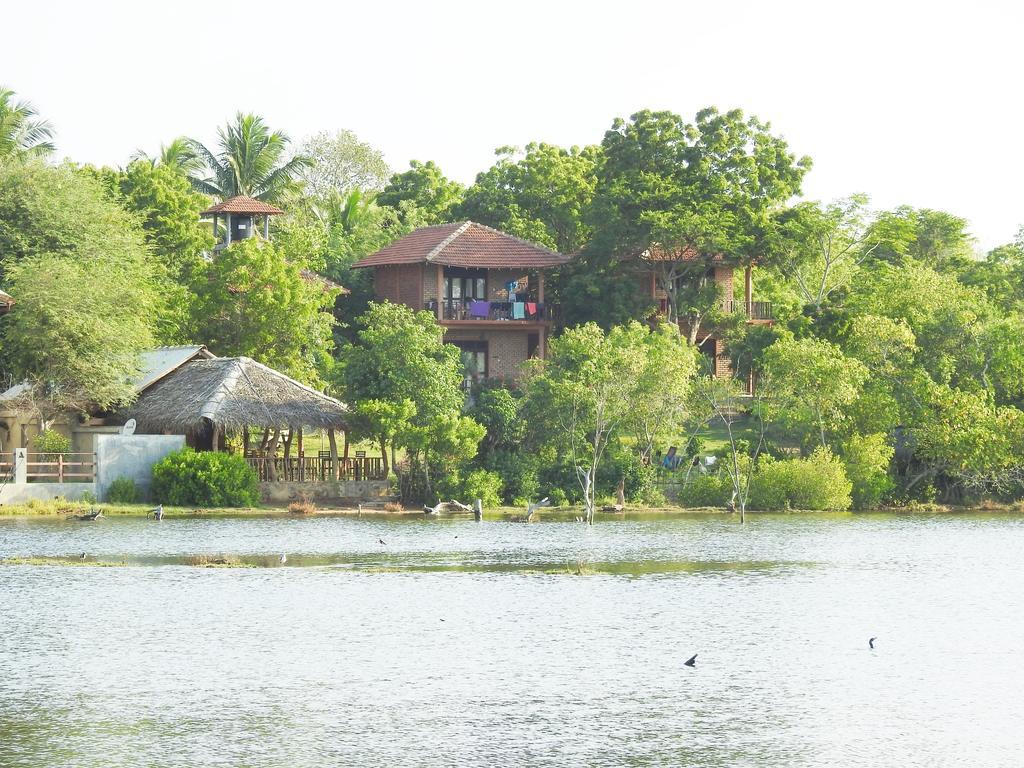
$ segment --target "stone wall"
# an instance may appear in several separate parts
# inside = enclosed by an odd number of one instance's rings
[[[330,502],[354,502],[380,500],[390,498],[391,491],[389,482],[380,480],[374,481],[361,481],[350,480],[344,481],[269,482],[260,483],[261,498],[265,503],[276,504],[285,504],[304,496],[313,501]]]

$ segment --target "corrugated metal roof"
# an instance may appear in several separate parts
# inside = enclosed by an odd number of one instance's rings
[[[569,261],[568,257],[538,245],[474,222],[467,221],[420,228],[353,265],[354,268],[361,268],[426,262],[454,266],[485,268],[543,268],[563,265]]]
[[[165,376],[190,360],[197,358],[209,359],[215,357],[208,351],[204,345],[187,345],[185,346],[169,346],[143,351],[140,355],[140,372],[135,381],[136,389],[141,392]]]

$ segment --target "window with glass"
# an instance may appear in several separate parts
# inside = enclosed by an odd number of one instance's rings
[[[486,300],[487,296],[486,275],[486,270],[479,269],[445,268],[444,277],[444,297],[448,319],[460,319],[469,303],[475,300]]]
[[[487,342],[483,341],[476,342],[468,341],[453,341],[454,345],[459,348],[463,369],[464,385],[467,389],[471,387],[473,383],[483,381],[487,376]]]

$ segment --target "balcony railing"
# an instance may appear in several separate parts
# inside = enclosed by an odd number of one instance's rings
[[[461,299],[443,299],[442,304],[442,320],[482,320],[528,322],[546,322],[556,319],[557,305],[535,302],[482,301]],[[433,300],[425,303],[425,309],[432,312],[437,312],[437,304]]]
[[[740,300],[723,301],[723,311],[727,313],[739,313],[745,316],[749,320],[772,320],[772,307],[771,302],[757,301],[747,302]]]

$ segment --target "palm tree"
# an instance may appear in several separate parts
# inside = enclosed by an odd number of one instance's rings
[[[296,183],[295,178],[298,172],[309,165],[309,160],[300,154],[285,160],[290,140],[284,132],[271,131],[260,117],[253,114],[238,113],[233,122],[218,130],[219,143],[218,152],[213,152],[195,139],[189,142],[194,153],[202,164],[201,171],[190,173],[194,186],[201,192],[225,199],[242,194],[271,203]]]
[[[169,166],[189,176],[202,173],[205,169],[205,164],[195,152],[192,141],[186,137],[177,137],[168,144],[161,144],[159,155],[155,157],[151,156],[142,150],[137,150],[130,158],[131,162],[143,161],[148,163],[152,166]]]
[[[17,102],[13,100],[15,92],[0,85],[0,160],[8,158],[42,158],[55,150],[52,127],[48,121],[37,119],[35,110],[31,104],[25,101]]]

